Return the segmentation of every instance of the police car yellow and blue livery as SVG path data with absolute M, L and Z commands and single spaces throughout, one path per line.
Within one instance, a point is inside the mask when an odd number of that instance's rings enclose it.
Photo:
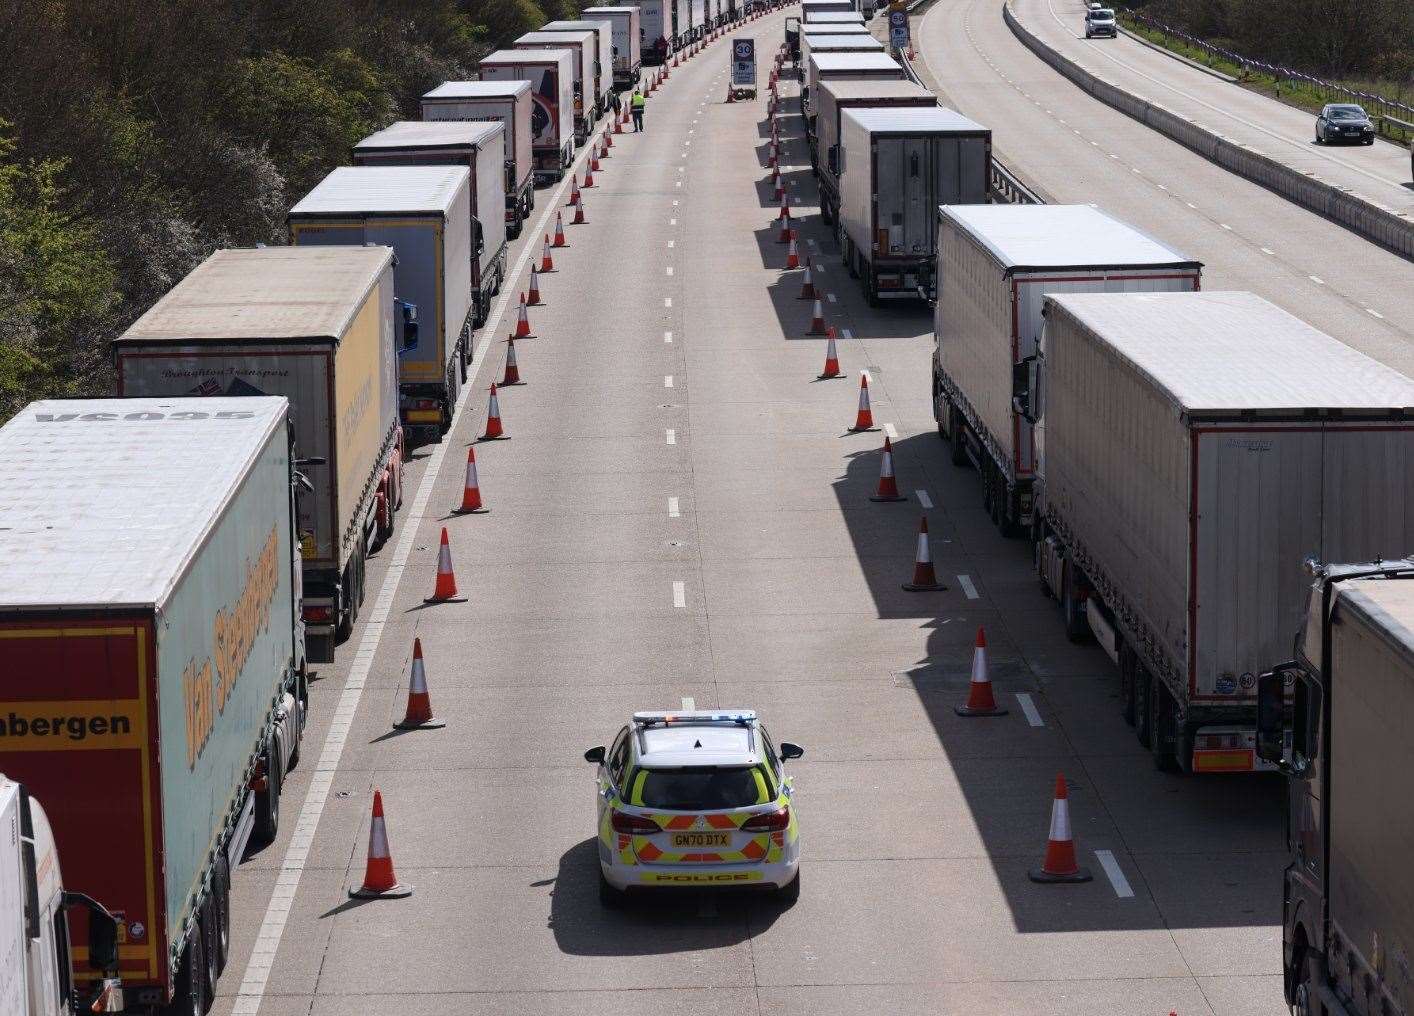
M 636 712 L 607 749 L 599 746 L 585 753 L 585 759 L 598 764 L 598 845 L 601 901 L 615 906 L 627 891 L 651 888 L 700 888 L 730 886 L 776 890 L 790 901 L 798 897 L 800 843 L 791 776 L 786 775 L 783 763 L 804 753 L 799 746 L 783 741 L 778 749 L 751 710 Z

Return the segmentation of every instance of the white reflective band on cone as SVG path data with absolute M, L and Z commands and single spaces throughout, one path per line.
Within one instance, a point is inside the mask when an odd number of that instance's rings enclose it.
M 1064 799 L 1054 800 L 1049 836 L 1049 840 L 1059 842 L 1068 841 L 1072 838 L 1068 810 L 1068 801 Z
M 370 831 L 369 856 L 373 858 L 384 859 L 390 856 L 384 820 L 379 816 L 373 820 Z
M 972 665 L 971 680 L 974 683 L 984 683 L 988 680 L 987 673 L 987 668 L 984 649 L 980 647 L 974 650 L 974 657 Z
M 931 563 L 929 542 L 927 534 L 920 532 L 918 536 L 917 563 Z M 974 665 L 974 675 L 973 679 L 976 680 Z
M 452 572 L 452 565 L 449 544 L 443 543 L 439 549 L 438 573 L 443 574 L 448 574 Z
M 426 694 L 428 689 L 425 677 L 425 669 L 423 661 L 419 658 L 415 658 L 412 665 L 410 680 L 410 692 L 414 694 Z

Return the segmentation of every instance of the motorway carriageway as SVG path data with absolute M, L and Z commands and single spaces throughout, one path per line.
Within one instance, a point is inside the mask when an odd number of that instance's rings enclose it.
M 474 378 L 446 441 L 414 455 L 401 529 L 371 564 L 365 613 L 335 666 L 318 675 L 303 763 L 289 777 L 279 840 L 234 876 L 233 957 L 213 1011 L 268 1016 L 445 1016 L 697 1012 L 737 1014 L 1280 1013 L 1281 786 L 1274 779 L 1196 780 L 1159 775 L 1118 714 L 1115 671 L 1099 649 L 1067 643 L 1054 604 L 1039 593 L 1024 544 L 1001 538 L 982 513 L 975 474 L 949 466 L 928 409 L 931 318 L 920 306 L 868 308 L 818 219 L 797 103 L 787 101 L 785 180 L 806 216 L 801 227 L 849 381 L 818 381 L 825 340 L 804 337 L 812 309 L 774 236 L 764 101 L 724 105 L 728 52 L 722 40 L 678 70 L 648 104 L 646 134 L 621 134 L 584 197 L 589 224 L 569 227 L 517 355 L 524 384 L 499 395 L 509 440 L 476 446 L 486 515 L 457 517 L 467 445 L 479 434 L 530 263 L 569 187 L 542 190 L 501 304 L 479 337 Z M 687 895 L 608 913 L 597 903 L 593 773 L 580 754 L 609 740 L 633 709 L 755 707 L 775 735 L 806 746 L 794 772 L 804 840 L 802 899 L 789 910 L 769 901 Z M 1037 886 L 1025 874 L 1043 855 L 1055 773 L 1066 773 L 1081 860 L 1097 874 L 1086 886 Z M 382 790 L 397 876 L 416 890 L 404 901 L 349 901 L 363 873 L 372 789 Z M 869 372 L 875 420 L 892 436 L 906 504 L 873 504 L 883 433 L 849 435 L 860 371 Z M 959 719 L 977 626 L 985 625 L 1003 718 Z M 414 636 L 421 638 L 439 730 L 398 733 Z M 906 594 L 919 515 L 927 514 L 944 593 Z M 462 603 L 428 606 L 441 527 L 448 527 Z M 757 36 L 763 84 L 785 17 L 779 12 L 734 31 Z

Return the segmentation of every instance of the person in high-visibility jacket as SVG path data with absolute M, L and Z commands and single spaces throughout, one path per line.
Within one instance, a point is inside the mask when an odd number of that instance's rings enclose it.
M 646 98 L 641 91 L 636 89 L 632 97 L 630 106 L 632 119 L 634 126 L 634 132 L 640 132 L 643 128 L 643 117 L 646 104 Z

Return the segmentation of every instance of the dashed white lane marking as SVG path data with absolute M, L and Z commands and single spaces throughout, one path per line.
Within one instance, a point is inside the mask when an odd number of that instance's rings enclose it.
M 669 518 L 676 518 L 680 517 L 679 497 L 669 497 L 667 501 L 667 513 Z
M 671 266 L 667 266 L 665 269 L 666 275 L 670 277 L 674 275 L 674 268 Z
M 1196 204 L 1189 202 L 1184 203 L 1191 209 L 1197 209 Z
M 1378 311 L 1372 308 L 1365 308 L 1366 312 L 1378 319 L 1383 319 L 1384 315 Z
M 925 509 L 932 509 L 934 505 L 927 491 L 919 489 L 914 492 L 921 506 Z
M 1164 191 L 1168 191 L 1168 186 L 1161 184 L 1157 184 L 1158 189 Z
M 1095 855 L 1111 884 L 1118 898 L 1133 898 L 1135 893 L 1119 865 L 1112 852 L 1108 850 L 1096 850 Z
M 664 378 L 664 387 L 670 389 L 674 387 L 674 375 L 666 375 Z
M 677 226 L 677 218 L 670 218 L 670 226 Z M 673 241 L 669 241 L 669 246 L 673 246 Z
M 671 297 L 664 297 L 664 308 L 672 308 L 672 301 Z
M 665 331 L 663 340 L 665 344 L 671 344 L 673 341 L 673 331 Z
M 670 239 L 667 243 L 667 247 L 671 249 L 675 247 L 675 241 Z
M 853 339 L 852 331 L 847 328 L 842 328 L 841 333 L 842 337 L 846 339 Z
M 812 238 L 807 238 L 807 244 L 812 248 L 817 246 L 816 241 Z
M 1274 256 L 1276 252 L 1270 248 L 1262 247 L 1259 249 L 1265 254 L 1269 255 Z
M 677 172 L 681 173 L 685 171 L 685 167 L 681 165 L 677 168 Z
M 1325 285 L 1324 280 L 1314 275 L 1311 275 L 1307 277 L 1316 284 L 1319 285 Z
M 891 441 L 898 441 L 898 434 L 893 424 L 886 422 L 883 427 L 884 431 Z
M 682 181 L 680 180 L 675 182 L 675 186 L 677 187 L 681 187 L 682 185 Z
M 967 599 L 974 600 L 980 597 L 969 575 L 959 573 L 958 578 L 959 584 L 963 591 Z
M 675 207 L 679 206 L 680 202 L 676 199 L 672 200 L 672 205 Z
M 685 584 L 683 581 L 673 581 L 672 588 L 673 604 L 675 608 L 682 609 L 686 607 Z
M 1044 723 L 1029 693 L 1017 693 L 1016 698 L 1030 726 L 1035 727 L 1043 727 Z
M 696 706 L 694 697 L 688 696 L 681 697 L 681 708 L 685 711 L 694 711 Z
M 674 429 L 666 429 L 665 436 L 667 445 L 676 445 L 676 433 Z
M 832 304 L 837 302 L 837 296 L 831 292 L 826 294 L 828 302 L 832 303 Z
M 1219 223 L 1220 227 L 1225 230 L 1231 231 L 1232 227 L 1225 223 Z

